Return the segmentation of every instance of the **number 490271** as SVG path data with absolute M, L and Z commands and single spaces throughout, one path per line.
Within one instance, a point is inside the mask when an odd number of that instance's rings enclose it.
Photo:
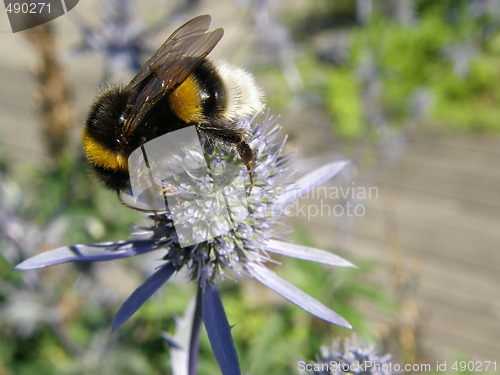
M 482 372 L 491 371 L 496 371 L 497 367 L 497 361 L 455 361 L 453 364 L 452 369 L 456 371 Z
M 43 2 L 17 2 L 13 3 L 8 3 L 6 10 L 7 13 L 11 13 L 20 14 L 18 13 L 27 14 L 32 14 L 51 13 L 51 4 Z

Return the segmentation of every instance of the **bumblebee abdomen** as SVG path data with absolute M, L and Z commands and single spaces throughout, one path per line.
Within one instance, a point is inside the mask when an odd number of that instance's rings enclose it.
M 84 128 L 82 139 L 83 147 L 88 160 L 94 165 L 104 168 L 105 169 L 128 171 L 128 157 L 121 151 L 112 149 L 105 145 L 95 138 L 89 133 L 88 128 Z
M 224 92 L 224 102 L 222 116 L 226 121 L 233 122 L 238 120 L 247 119 L 256 114 L 262 111 L 264 106 L 263 101 L 263 95 L 261 90 L 255 81 L 254 77 L 244 69 L 232 65 L 222 60 L 220 60 L 214 63 L 215 71 L 215 75 L 217 75 L 222 83 L 221 91 Z
M 91 164 L 110 170 L 128 170 L 128 162 L 127 157 L 117 143 L 117 139 L 121 129 L 120 118 L 125 110 L 130 95 L 125 91 L 118 87 L 108 87 L 99 96 L 90 110 L 82 136 L 83 147 L 86 155 Z
M 179 119 L 186 123 L 192 123 L 201 122 L 204 116 L 203 111 L 201 89 L 202 89 L 200 83 L 195 74 L 191 74 L 183 83 L 170 94 L 169 99 L 170 108 Z
M 226 107 L 226 99 L 224 85 L 214 65 L 209 61 L 205 59 L 188 77 L 185 81 L 170 94 L 169 99 L 170 108 L 175 116 L 185 123 L 190 124 L 204 123 L 216 120 Z
M 169 98 L 170 108 L 176 117 L 188 124 L 227 121 L 232 122 L 250 117 L 261 111 L 263 107 L 261 90 L 257 85 L 252 75 L 240 68 L 231 65 L 223 61 L 212 62 L 205 59 L 182 84 L 171 93 Z

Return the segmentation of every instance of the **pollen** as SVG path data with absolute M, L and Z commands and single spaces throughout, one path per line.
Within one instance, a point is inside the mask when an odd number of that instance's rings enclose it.
M 201 121 L 203 118 L 203 111 L 199 93 L 200 91 L 199 85 L 194 75 L 192 74 L 169 96 L 170 105 L 176 116 L 186 123 L 192 123 Z
M 128 171 L 128 158 L 121 152 L 115 151 L 108 148 L 103 145 L 88 133 L 84 128 L 82 140 L 84 151 L 89 161 L 93 164 L 100 167 L 116 171 Z

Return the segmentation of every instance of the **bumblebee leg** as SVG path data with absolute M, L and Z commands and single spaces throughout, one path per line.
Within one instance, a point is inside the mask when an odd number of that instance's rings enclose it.
M 245 141 L 241 140 L 237 145 L 237 149 L 240 156 L 247 169 L 249 172 L 249 178 L 250 182 L 249 195 L 251 192 L 253 187 L 254 177 L 250 163 L 254 160 L 254 155 L 253 151 L 249 145 Z
M 254 160 L 254 153 L 249 144 L 244 141 L 245 132 L 240 129 L 232 128 L 225 126 L 219 126 L 215 124 L 199 124 L 198 127 L 208 138 L 216 142 L 220 142 L 223 144 L 228 144 L 236 147 L 239 155 L 248 170 L 250 183 L 249 194 L 251 193 L 253 185 L 254 177 L 250 163 Z

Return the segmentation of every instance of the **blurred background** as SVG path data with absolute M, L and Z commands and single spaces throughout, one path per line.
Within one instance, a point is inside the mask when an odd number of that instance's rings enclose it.
M 147 257 L 100 264 L 66 265 L 35 272 L 8 272 L 16 263 L 39 252 L 69 244 L 127 239 L 131 223 L 141 223 L 141 215 L 120 205 L 116 197 L 87 175 L 79 138 L 88 109 L 99 89 L 111 81 L 126 83 L 174 29 L 197 14 L 212 14 L 212 28 L 223 27 L 226 35 L 211 54 L 252 71 L 265 92 L 270 114 L 279 115 L 283 133 L 288 135 L 287 151 L 294 152 L 295 178 L 331 160 L 350 159 L 352 165 L 322 189 L 300 200 L 285 221 L 290 227 L 290 241 L 333 251 L 360 266 L 357 270 L 340 270 L 286 258 L 276 272 L 351 321 L 358 335 L 394 356 L 393 363 L 448 363 L 447 373 L 473 373 L 451 369 L 454 360 L 496 361 L 500 352 L 500 1 L 496 0 L 329 0 L 281 2 L 274 0 L 179 0 L 175 1 L 85 0 L 65 16 L 31 30 L 12 34 L 3 8 L 0 17 L 0 273 L 0 374 L 170 374 L 168 347 L 159 332 L 174 332 L 174 316 L 182 313 L 194 291 L 184 276 L 164 287 L 120 330 L 110 335 L 111 318 L 128 295 L 153 271 Z M 260 287 L 251 280 L 223 285 L 223 299 L 245 374 L 297 374 L 297 360 L 314 361 L 321 346 L 351 333 L 324 323 Z M 219 373 L 206 337 L 202 337 L 200 374 Z

